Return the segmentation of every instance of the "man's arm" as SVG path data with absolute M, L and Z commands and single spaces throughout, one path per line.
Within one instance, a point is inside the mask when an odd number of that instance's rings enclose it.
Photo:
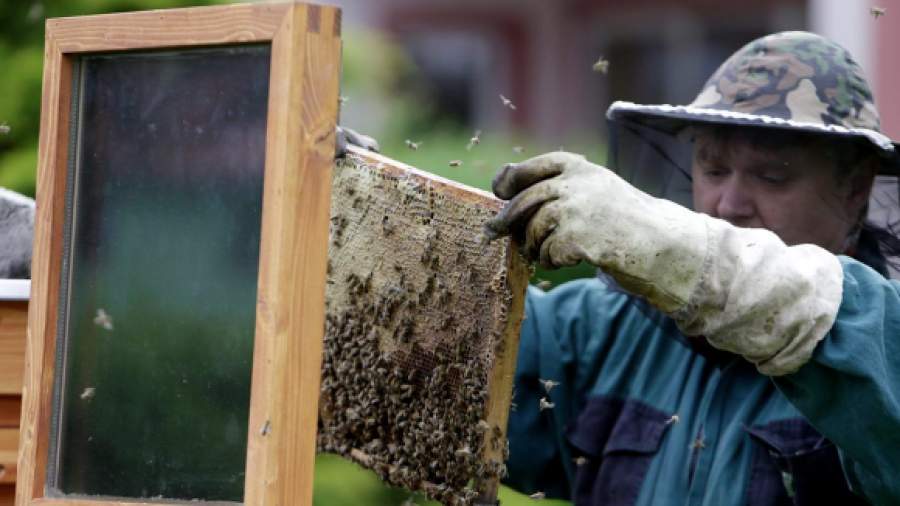
M 776 385 L 804 415 L 815 428 L 837 445 L 845 472 L 853 489 L 875 504 L 900 504 L 900 283 L 887 280 L 875 271 L 856 261 L 841 257 L 844 276 L 842 301 L 834 324 L 828 334 L 817 346 L 810 361 L 794 373 L 773 378 Z

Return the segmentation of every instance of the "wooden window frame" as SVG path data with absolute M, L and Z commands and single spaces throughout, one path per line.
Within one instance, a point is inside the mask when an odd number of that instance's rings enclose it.
M 311 504 L 322 346 L 331 176 L 334 152 L 334 129 L 337 117 L 341 50 L 339 8 L 295 3 L 216 6 L 53 19 L 47 20 L 46 29 L 31 300 L 28 324 L 16 498 L 16 506 L 159 505 L 150 501 L 48 496 L 45 484 L 50 435 L 65 215 L 65 199 L 69 154 L 73 66 L 80 54 L 258 43 L 271 43 L 271 65 L 266 133 L 262 223 L 249 417 L 244 503 L 249 506 Z

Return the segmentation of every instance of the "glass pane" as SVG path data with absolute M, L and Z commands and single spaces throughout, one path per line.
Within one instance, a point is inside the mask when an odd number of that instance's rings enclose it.
M 51 457 L 50 482 L 59 493 L 137 498 L 242 501 L 243 491 L 261 218 L 270 50 L 267 45 L 87 56 L 79 61 L 75 90 L 78 98 L 73 205 L 69 214 L 68 263 L 63 290 L 62 387 L 58 392 L 56 427 L 59 439 Z

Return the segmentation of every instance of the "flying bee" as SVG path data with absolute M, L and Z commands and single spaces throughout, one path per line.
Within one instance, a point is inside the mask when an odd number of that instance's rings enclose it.
M 539 402 L 539 407 L 541 412 L 547 409 L 553 409 L 555 406 L 555 404 L 549 401 L 544 397 L 542 397 Z
M 560 382 L 549 380 L 539 379 L 539 381 L 542 385 L 546 392 L 549 394 L 552 389 L 560 384 Z
M 350 99 L 349 97 L 341 95 L 339 98 L 339 103 L 342 105 L 347 103 Z
M 516 110 L 516 107 L 509 98 L 505 97 L 502 93 L 499 96 L 503 105 L 503 106 L 507 107 L 512 110 Z
M 524 153 L 524 148 L 521 146 L 514 146 L 512 149 L 513 152 L 517 154 L 520 154 Z
M 451 167 L 458 167 L 462 165 L 462 161 L 460 160 L 452 160 L 447 164 Z
M 680 419 L 677 414 L 673 414 L 666 422 L 666 425 L 679 423 Z
M 886 14 L 886 8 L 874 6 L 870 8 L 870 14 L 876 19 Z
M 406 146 L 410 149 L 414 151 L 418 151 L 420 144 L 421 146 L 421 141 L 419 142 L 415 142 L 409 139 L 406 139 L 405 142 Z
M 9 134 L 11 130 L 11 127 L 5 122 L 1 123 L 0 124 L 0 134 Z
M 545 493 L 543 492 L 539 491 L 529 495 L 530 499 L 540 500 L 545 498 Z
M 607 74 L 609 67 L 609 61 L 601 57 L 593 64 L 592 68 L 595 72 L 599 72 L 603 74 Z
M 467 146 L 467 150 L 470 150 L 475 146 L 480 144 L 481 140 L 480 141 L 481 130 L 476 130 L 473 137 L 471 137 L 469 142 Z
M 92 399 L 95 395 L 95 391 L 96 391 L 95 387 L 86 387 L 80 395 L 81 400 L 88 400 Z
M 548 280 L 541 280 L 537 282 L 535 286 L 543 291 L 548 291 L 551 287 L 552 289 L 552 282 Z
M 97 311 L 93 321 L 95 325 L 99 326 L 108 331 L 112 331 L 114 327 L 113 326 L 113 322 L 111 317 L 103 308 L 99 308 Z
M 578 466 L 582 466 L 586 464 L 588 460 L 585 456 L 580 456 L 573 459 L 574 463 Z

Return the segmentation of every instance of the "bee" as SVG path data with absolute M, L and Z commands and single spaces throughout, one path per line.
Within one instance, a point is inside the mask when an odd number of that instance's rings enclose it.
M 870 14 L 876 19 L 886 14 L 886 8 L 874 6 L 870 8 Z
M 5 122 L 1 123 L 0 124 L 0 134 L 9 134 L 11 130 L 11 127 Z
M 458 449 L 454 452 L 455 455 L 459 457 L 468 457 L 472 455 L 472 453 L 469 447 L 467 446 L 463 446 L 462 448 Z
M 539 407 L 541 412 L 547 409 L 553 409 L 555 406 L 555 404 L 549 401 L 544 397 L 542 397 L 539 402 Z
M 418 151 L 420 144 L 421 146 L 421 141 L 419 142 L 414 142 L 409 139 L 406 139 L 405 142 L 406 146 L 410 149 L 414 151 Z
M 92 399 L 95 395 L 95 391 L 96 391 L 95 387 L 86 387 L 80 395 L 81 400 L 88 400 Z
M 103 308 L 99 308 L 93 320 L 95 325 L 99 326 L 108 331 L 112 331 L 114 327 L 113 326 L 113 322 L 111 317 Z
M 339 103 L 342 105 L 347 103 L 350 99 L 349 97 L 341 95 L 339 98 Z
M 535 286 L 540 289 L 544 291 L 548 291 L 552 286 L 552 282 L 548 280 L 541 280 L 537 282 Z
M 270 420 L 266 420 L 260 430 L 260 435 L 263 436 L 267 436 L 271 431 L 271 424 Z
M 506 97 L 502 94 L 499 95 L 499 96 L 503 106 L 507 107 L 512 110 L 516 110 L 516 108 L 515 104 L 513 104 L 511 100 Z
M 607 74 L 609 67 L 609 61 L 601 57 L 592 65 L 593 71 L 602 73 L 603 74 Z
M 460 160 L 451 160 L 448 165 L 451 167 L 457 167 L 461 166 L 463 162 Z
M 473 137 L 471 137 L 468 145 L 467 146 L 467 150 L 471 150 L 476 145 L 480 144 L 481 140 L 480 141 L 481 130 L 476 130 Z
M 550 380 L 539 379 L 539 381 L 542 385 L 546 392 L 549 394 L 552 389 L 560 384 L 560 383 L 556 381 Z
M 477 427 L 480 431 L 486 432 L 490 430 L 491 428 L 490 424 L 487 421 L 483 420 L 479 420 Z
M 582 466 L 586 464 L 588 460 L 588 459 L 583 456 L 580 456 L 573 459 L 574 463 L 578 466 Z
M 529 495 L 530 498 L 536 500 L 540 500 L 545 498 L 545 493 L 540 491 L 534 493 Z
M 666 422 L 666 425 L 675 424 L 679 422 L 680 420 L 679 416 L 677 414 L 673 414 Z
M 524 148 L 521 146 L 514 146 L 512 149 L 513 152 L 517 154 L 520 154 L 524 153 Z

